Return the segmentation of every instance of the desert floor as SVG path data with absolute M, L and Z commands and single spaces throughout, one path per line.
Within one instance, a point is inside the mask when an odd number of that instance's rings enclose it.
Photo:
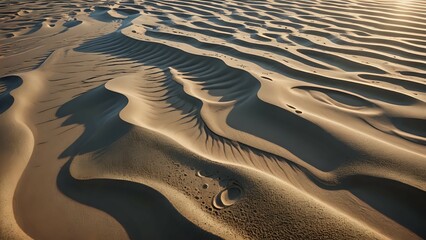
M 0 239 L 405 239 L 425 239 L 426 234 L 426 0 L 152 0 L 106 1 L 22 1 L 2 0 L 0 4 Z

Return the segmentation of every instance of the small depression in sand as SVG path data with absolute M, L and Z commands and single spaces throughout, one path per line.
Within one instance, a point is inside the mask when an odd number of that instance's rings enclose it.
M 232 206 L 233 205 L 241 199 L 243 193 L 243 189 L 240 186 L 236 185 L 231 185 L 224 189 L 215 196 L 212 201 L 212 205 L 217 209 L 221 209 Z

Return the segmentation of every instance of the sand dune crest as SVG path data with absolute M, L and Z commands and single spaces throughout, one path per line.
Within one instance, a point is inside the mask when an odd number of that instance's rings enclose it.
M 426 237 L 426 163 L 426 29 L 426 4 L 421 0 L 401 1 L 380 0 L 324 1 L 204 1 L 134 0 L 130 1 L 2 1 L 0 5 L 0 212 L 0 238 L 11 239 L 284 239 L 422 239 Z

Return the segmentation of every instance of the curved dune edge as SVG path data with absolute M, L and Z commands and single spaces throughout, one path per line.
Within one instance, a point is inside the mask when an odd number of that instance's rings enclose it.
M 164 136 L 143 128 L 137 128 L 111 146 L 106 151 L 96 155 L 86 154 L 73 159 L 70 171 L 75 178 L 83 180 L 95 178 L 125 180 L 142 183 L 155 188 L 168 198 L 176 208 L 197 225 L 202 226 L 223 238 L 233 238 L 244 239 L 248 237 L 261 238 L 268 236 L 269 229 L 279 236 L 309 237 L 313 232 L 319 237 L 324 235 L 333 238 L 343 237 L 352 238 L 360 236 L 371 239 L 385 239 L 386 237 L 314 199 L 303 194 L 289 185 L 262 173 L 237 166 L 218 164 L 193 154 Z M 228 188 L 234 184 L 240 186 L 242 196 L 231 211 L 213 210 L 211 206 L 215 206 L 215 198 L 208 200 L 212 191 Z M 286 216 L 277 222 L 252 216 L 249 224 L 242 224 L 250 214 L 251 208 L 258 212 L 263 212 L 265 218 L 272 215 Z M 216 172 L 210 176 L 207 193 L 200 190 L 205 188 L 198 183 L 194 184 L 200 177 L 196 173 L 208 171 Z M 204 199 L 206 207 L 211 211 L 210 215 L 191 206 L 190 201 L 195 205 L 201 204 L 193 199 Z M 228 187 L 218 183 L 220 178 L 228 180 Z M 272 194 L 280 200 L 272 200 L 267 197 Z M 155 147 L 140 147 L 139 142 Z M 167 151 L 162 150 L 162 144 L 167 144 Z M 211 215 L 218 217 L 222 220 L 212 220 Z M 299 224 L 298 218 L 303 220 L 303 228 Z M 271 193 L 264 193 L 265 189 L 270 189 Z M 175 169 L 177 165 L 180 170 L 176 173 Z M 295 207 L 302 211 L 294 212 Z M 168 184 L 163 184 L 164 178 Z M 94 158 L 101 160 L 94 162 Z
M 193 143 L 187 142 L 184 136 L 178 134 L 179 131 L 171 132 L 167 130 L 167 127 L 163 126 L 164 127 L 156 126 L 159 124 L 155 118 L 151 119 L 149 115 L 150 109 L 157 107 L 151 103 L 152 99 L 145 99 L 145 101 L 141 101 L 141 96 L 133 90 L 139 88 L 132 84 L 140 84 L 134 80 L 144 78 L 143 76 L 147 77 L 143 70 L 137 74 L 124 76 L 120 78 L 109 81 L 105 86 L 106 89 L 123 94 L 130 101 L 119 114 L 120 114 L 121 119 L 132 124 L 146 128 L 166 136 L 170 136 L 176 140 L 187 149 L 191 149 L 198 154 L 206 154 L 205 150 L 200 152 L 200 147 Z M 81 167 L 76 167 L 75 172 L 85 171 L 84 169 L 90 169 L 90 163 L 86 163 Z M 216 155 L 208 154 L 203 157 L 212 158 L 219 162 L 224 162 Z M 344 177 L 349 179 L 353 178 L 351 171 L 358 172 L 353 170 L 346 173 L 342 171 Z M 153 72 L 158 75 L 161 70 L 157 69 L 148 68 L 147 72 Z M 173 72 L 177 71 L 173 69 L 169 69 L 172 78 L 180 84 L 182 84 L 181 80 L 175 80 Z M 135 109 L 145 109 L 143 117 L 134 113 L 139 112 Z M 371 174 L 377 176 L 374 169 L 369 169 L 365 174 Z M 358 173 L 354 175 L 362 179 L 362 174 Z M 347 181 L 343 178 L 340 181 L 348 183 L 352 180 Z M 242 166 L 241 163 L 233 163 L 232 165 L 236 164 L 236 166 Z M 95 167 L 92 168 L 99 170 L 99 166 L 97 163 Z M 396 179 L 398 177 L 395 175 L 389 179 Z M 230 164 L 229 159 L 223 163 Z M 92 177 L 100 173 L 92 173 Z M 385 179 L 393 175 L 385 175 Z M 332 210 L 340 214 L 336 208 Z M 100 176 L 104 177 L 101 172 Z M 190 92 L 192 90 L 184 90 Z M 80 164 L 74 163 L 78 166 Z M 86 160 L 90 162 L 90 159 Z M 292 167 L 297 167 L 297 165 Z M 420 183 L 420 188 L 422 187 Z M 90 176 L 91 174 L 86 175 Z
M 351 141 L 356 146 L 357 150 L 368 156 L 363 156 L 362 162 L 369 165 L 371 169 L 367 169 L 363 165 L 358 167 L 354 164 L 342 167 L 338 166 L 323 170 L 311 165 L 297 156 L 276 144 L 272 144 L 257 136 L 251 136 L 230 126 L 229 115 L 234 104 L 238 104 L 239 100 L 215 102 L 221 97 L 212 98 L 203 92 L 209 89 L 207 84 L 200 86 L 199 80 L 188 72 L 182 73 L 170 66 L 168 70 L 174 81 L 182 85 L 184 91 L 188 91 L 188 95 L 197 98 L 203 102 L 203 106 L 200 112 L 201 116 L 208 128 L 217 134 L 270 153 L 277 155 L 294 162 L 307 170 L 323 182 L 331 185 L 343 180 L 344 176 L 353 172 L 362 175 L 368 175 L 373 172 L 380 177 L 392 179 L 396 177 L 406 184 L 413 185 L 424 191 L 424 181 L 418 182 L 422 172 L 416 171 L 416 176 L 409 176 L 413 174 L 413 168 L 406 169 L 407 174 L 403 177 L 398 177 L 392 173 L 392 166 L 399 163 L 399 159 L 403 157 L 417 162 L 417 167 L 424 168 L 420 165 L 424 156 L 423 151 L 412 151 L 388 141 L 383 141 L 373 134 L 341 124 L 339 119 L 335 120 L 313 113 L 305 112 L 303 117 L 325 129 L 340 141 Z M 273 85 L 267 85 L 268 81 L 257 76 L 249 76 L 255 81 L 259 81 L 261 85 L 258 92 L 252 92 L 245 96 L 241 96 L 246 102 L 255 97 L 250 95 L 255 95 L 262 101 L 274 105 L 278 104 L 275 99 L 271 98 L 277 90 Z M 185 49 L 192 57 L 205 54 L 196 48 L 192 48 L 184 44 L 168 42 L 169 46 L 178 49 Z M 139 40 L 150 43 L 153 39 L 139 36 L 131 32 L 132 26 L 122 30 L 123 35 Z M 219 62 L 223 61 L 225 66 L 240 70 L 241 62 L 234 63 L 228 59 L 218 57 Z M 424 106 L 424 102 L 413 99 L 414 103 L 413 110 L 418 111 Z M 252 108 L 256 109 L 266 106 L 256 102 L 246 107 L 245 112 Z M 351 158 L 348 153 L 343 153 L 341 157 L 337 153 L 333 153 L 327 157 L 339 158 Z M 370 165 L 369 158 L 384 162 L 379 166 Z M 380 113 L 379 109 L 363 110 L 369 115 Z M 388 172 L 372 170 L 372 168 L 381 169 L 389 164 Z M 343 106 L 347 110 L 350 106 L 337 102 L 331 104 Z M 373 119 L 368 124 L 382 124 Z M 128 119 L 133 119 L 132 123 L 137 124 L 130 112 Z M 222 84 L 226 86 L 223 82 L 231 80 L 223 77 Z M 291 89 L 299 89 L 310 88 L 303 86 Z M 158 45 L 167 48 L 165 42 Z M 379 149 L 388 149 L 385 154 Z M 125 87 L 116 84 L 118 89 Z M 122 94 L 127 95 L 127 91 L 123 90 Z M 369 104 L 375 104 L 369 98 Z M 319 88 L 320 92 L 328 89 Z M 342 94 L 352 95 L 346 91 Z M 167 135 L 175 134 L 168 131 Z M 399 170 L 398 175 L 404 174 Z M 291 104 L 289 109 L 294 110 Z M 279 108 L 284 104 L 279 103 Z M 256 69 L 255 65 L 250 67 Z M 126 76 L 125 79 L 133 76 Z M 118 36 L 119 40 L 123 36 Z M 370 147 L 375 145 L 375 149 Z M 243 62 L 248 65 L 251 63 Z
M 426 112 L 425 51 L 426 41 L 425 4 L 420 1 L 406 3 L 350 1 L 261 1 L 237 2 L 159 1 L 119 1 L 111 4 L 74 1 L 37 3 L 17 2 L 7 7 L 0 2 L 0 19 L 4 25 L 0 30 L 0 214 L 0 238 L 62 239 L 66 238 L 165 239 L 176 238 L 199 239 L 267 239 L 287 237 L 308 239 L 318 236 L 335 239 L 421 239 L 425 237 L 426 158 Z
M 34 138 L 32 125 L 27 118 L 28 116 L 27 111 L 31 108 L 32 104 L 31 100 L 35 98 L 42 91 L 43 85 L 43 75 L 37 72 L 30 72 L 19 74 L 8 80 L 22 81 L 22 85 L 8 93 L 14 98 L 14 104 L 0 116 L 1 127 L 0 146 L 2 150 L 0 156 L 1 160 L 1 171 L 0 186 L 1 190 L 0 203 L 0 211 L 2 215 L 2 220 L 0 226 L 1 237 L 7 239 L 30 239 L 30 237 L 20 228 L 15 219 L 14 210 L 14 193 L 18 185 L 21 176 L 31 156 L 34 146 Z

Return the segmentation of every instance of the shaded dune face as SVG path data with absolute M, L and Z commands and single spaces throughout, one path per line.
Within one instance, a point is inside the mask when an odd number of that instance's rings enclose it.
M 0 2 L 0 215 L 0 238 L 69 239 L 287 239 L 329 238 L 334 239 L 421 239 L 426 237 L 426 149 L 426 56 L 426 4 L 421 1 L 246 1 L 136 1 Z
M 23 80 L 16 76 L 7 76 L 0 79 L 0 88 L 1 94 L 0 92 L 0 97 L 2 104 L 0 108 L 0 113 L 2 113 L 6 111 L 13 104 L 14 100 L 10 93 L 13 89 L 15 89 L 21 85 Z

